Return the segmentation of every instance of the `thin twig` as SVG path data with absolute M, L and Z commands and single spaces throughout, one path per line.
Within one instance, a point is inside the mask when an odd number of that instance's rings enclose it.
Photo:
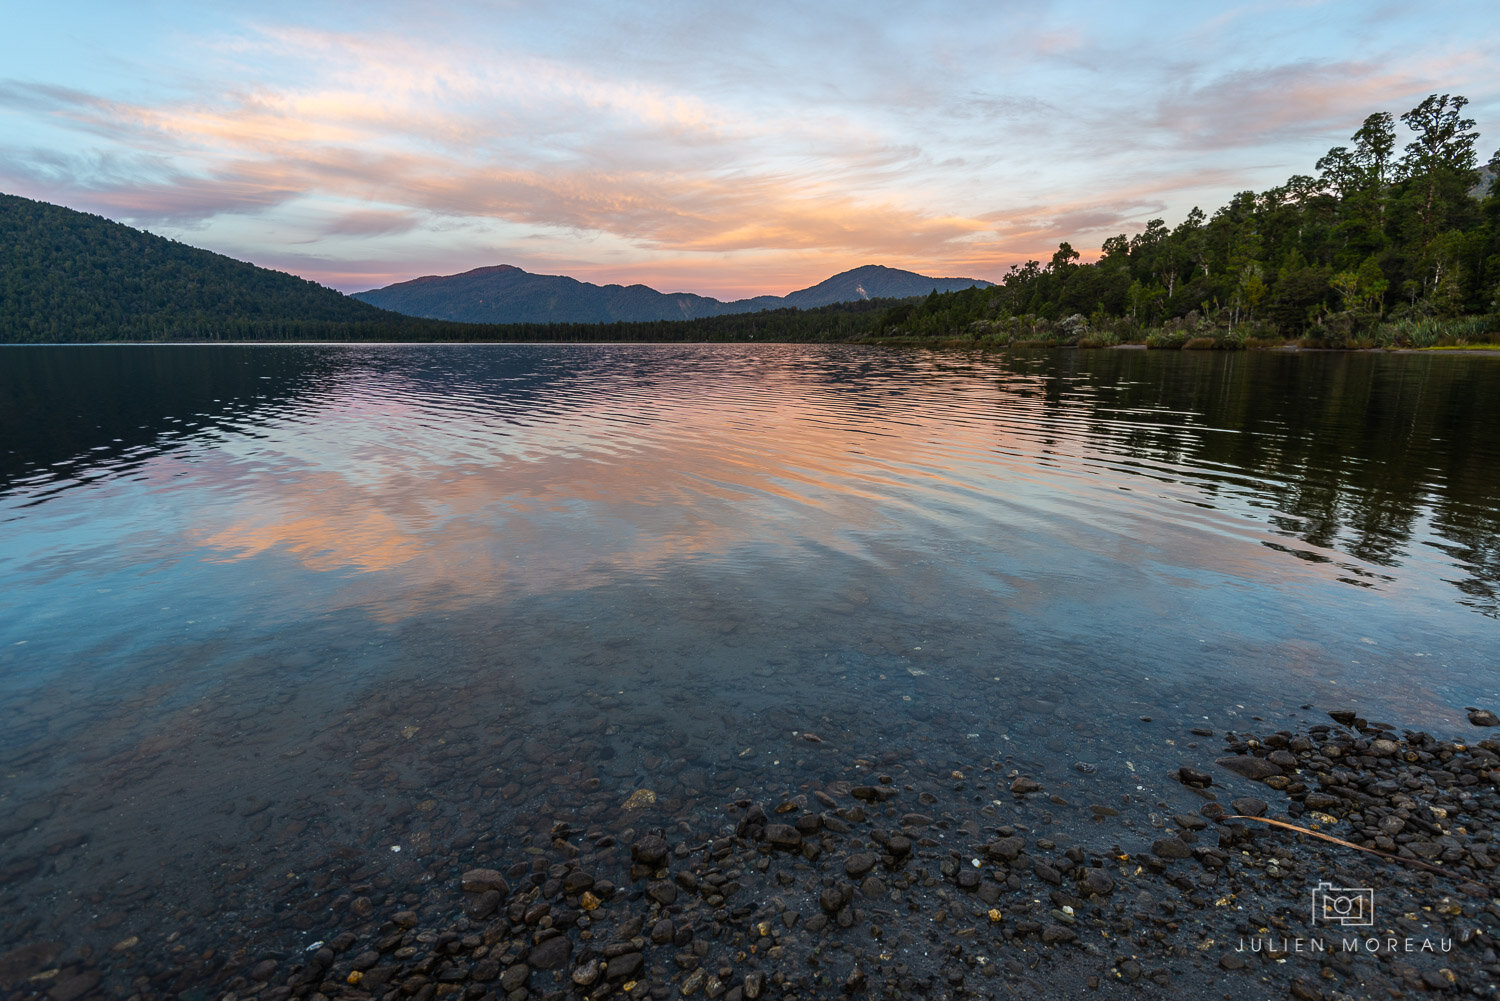
M 1419 859 L 1403 857 L 1383 850 L 1360 845 L 1326 834 L 1277 819 L 1239 815 L 1227 815 L 1222 819 L 1229 820 L 1235 819 L 1255 821 L 1293 831 L 1336 844 L 1415 866 L 1442 875 L 1449 875 L 1448 871 Z

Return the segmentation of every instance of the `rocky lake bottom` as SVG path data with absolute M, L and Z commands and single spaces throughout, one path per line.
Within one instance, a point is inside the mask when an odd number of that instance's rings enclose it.
M 16 998 L 402 999 L 567 998 L 1075 997 L 1110 996 L 1361 998 L 1447 994 L 1492 997 L 1500 980 L 1500 741 L 1478 724 L 1460 737 L 1439 737 L 1312 706 L 1280 729 L 1245 715 L 1230 729 L 1153 716 L 1111 749 L 1136 756 L 1117 763 L 1071 752 L 1112 746 L 1056 734 L 1033 755 L 994 756 L 930 719 L 905 732 L 876 736 L 870 717 L 826 715 L 813 731 L 795 710 L 760 713 L 753 746 L 697 754 L 669 741 L 638 743 L 619 722 L 619 698 L 600 693 L 539 729 L 493 726 L 485 743 L 444 738 L 467 730 L 463 699 L 424 718 L 408 692 L 402 702 L 359 705 L 325 738 L 348 767 L 344 780 L 316 797 L 273 802 L 227 798 L 213 812 L 215 864 L 110 873 L 107 837 L 92 832 L 85 802 L 71 831 L 44 815 L 12 814 L 3 834 L 53 832 L 5 858 L 4 880 L 42 889 L 96 866 L 96 890 L 32 904 L 30 921 L 8 933 L 25 941 L 0 955 L 0 988 Z M 170 743 L 97 762 L 117 782 L 135 768 L 155 773 Z M 1255 820 L 1275 818 L 1349 842 L 1341 845 Z M 1040 736 L 1057 709 L 1030 703 Z

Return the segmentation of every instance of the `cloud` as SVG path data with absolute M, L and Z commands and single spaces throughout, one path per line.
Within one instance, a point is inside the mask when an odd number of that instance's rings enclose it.
M 921 151 L 840 125 L 814 135 L 809 124 L 738 120 L 705 102 L 652 88 L 608 83 L 536 60 L 500 75 L 527 99 L 606 119 L 585 135 L 555 140 L 489 135 L 487 120 L 537 114 L 514 110 L 515 92 L 500 104 L 442 112 L 416 99 L 439 86 L 461 97 L 485 91 L 496 82 L 460 72 L 386 72 L 392 53 L 384 51 L 376 69 L 363 65 L 336 88 L 277 93 L 251 89 L 155 107 L 121 104 L 78 91 L 52 93 L 16 87 L 16 99 L 42 105 L 82 127 L 140 149 L 176 145 L 175 169 L 161 177 L 96 176 L 83 184 L 95 201 L 134 221 L 181 223 L 223 213 L 255 212 L 310 194 L 406 206 L 405 211 L 347 215 L 324 232 L 343 235 L 406 232 L 418 225 L 415 213 L 488 218 L 553 230 L 610 234 L 651 250 L 722 253 L 753 249 L 839 248 L 847 252 L 905 255 L 984 229 L 979 221 L 857 194 L 875 179 L 920 167 Z M 784 126 L 794 134 L 774 137 L 799 153 L 783 160 L 756 153 L 766 134 Z M 323 51 L 334 46 L 327 36 L 300 33 L 280 39 Z M 454 157 L 448 147 L 478 142 L 480 156 Z M 357 41 L 344 56 L 373 57 L 369 41 Z M 368 76 L 382 81 L 374 93 L 358 90 Z
M 1206 83 L 1160 99 L 1146 124 L 1155 132 L 1171 138 L 1178 147 L 1213 151 L 1266 145 L 1268 140 L 1289 135 L 1320 136 L 1332 129 L 1354 129 L 1372 111 L 1403 100 L 1423 86 L 1422 82 L 1403 72 L 1390 70 L 1381 64 L 1356 62 L 1305 62 L 1264 69 L 1235 71 L 1218 76 Z
M 369 236 L 408 233 L 419 225 L 419 220 L 414 213 L 401 211 L 365 210 L 345 213 L 323 228 L 324 235 L 342 235 Z
M 745 273 L 800 288 L 825 274 L 785 278 L 795 268 L 842 269 L 874 258 L 984 278 L 1065 239 L 1082 248 L 1155 215 L 1179 219 L 1193 200 L 1212 210 L 1235 190 L 1280 183 L 1380 108 L 1396 110 L 1451 66 L 1484 67 L 1457 51 L 1397 51 L 1374 35 L 1388 15 L 1361 11 L 1354 21 L 1370 42 L 1355 55 L 1318 54 L 1326 13 L 1283 3 L 1242 8 L 1220 17 L 1157 17 L 1165 8 L 1096 10 L 1085 22 L 1067 4 L 978 5 L 946 19 L 900 5 L 824 4 L 814 16 L 786 5 L 699 5 L 688 10 L 626 0 L 604 7 L 515 3 L 416 9 L 389 2 L 365 18 L 348 4 L 232 26 L 136 56 L 142 82 L 127 91 L 66 78 L 0 81 L 0 120 L 14 125 L 0 154 L 0 180 L 137 223 L 259 233 L 264 245 L 236 244 L 238 256 L 291 260 L 290 246 L 306 247 L 313 274 L 384 278 L 402 245 L 414 256 L 401 276 L 506 260 L 568 261 L 567 274 L 602 267 L 675 279 L 680 286 L 739 290 Z M 1260 33 L 1249 43 L 1243 27 L 1252 16 Z

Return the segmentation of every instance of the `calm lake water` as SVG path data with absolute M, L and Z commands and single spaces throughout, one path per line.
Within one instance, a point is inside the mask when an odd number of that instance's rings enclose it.
M 625 825 L 619 804 L 637 789 L 657 794 L 655 821 L 721 824 L 725 802 L 838 774 L 850 762 L 917 758 L 938 770 L 998 758 L 1068 794 L 1050 819 L 1084 840 L 1089 797 L 1154 809 L 1185 794 L 1170 778 L 1187 728 L 1293 725 L 1337 708 L 1447 735 L 1471 734 L 1462 707 L 1500 701 L 1500 358 L 1260 353 L 1054 352 L 993 356 L 814 346 L 443 346 L 64 347 L 0 349 L 0 950 L 47 942 L 103 971 L 104 987 L 129 992 L 130 976 L 170 967 L 179 987 L 261 955 L 293 955 L 346 920 L 353 884 L 379 904 L 420 902 L 422 884 L 460 863 L 478 839 L 492 845 L 557 820 Z

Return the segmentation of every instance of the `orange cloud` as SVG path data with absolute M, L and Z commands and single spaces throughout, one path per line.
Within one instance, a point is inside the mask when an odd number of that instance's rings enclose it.
M 222 85 L 159 101 L 126 101 L 50 84 L 0 83 L 0 109 L 46 120 L 105 143 L 107 155 L 19 152 L 0 143 L 0 182 L 136 222 L 246 231 L 257 214 L 278 220 L 260 231 L 282 261 L 307 260 L 302 273 L 350 288 L 478 265 L 572 259 L 567 273 L 617 281 L 648 273 L 679 274 L 675 287 L 714 293 L 786 291 L 875 258 L 925 271 L 988 277 L 1065 239 L 1083 249 L 1110 233 L 1137 229 L 1149 215 L 1182 216 L 1186 197 L 1214 208 L 1240 187 L 1266 187 L 1267 165 L 1224 154 L 1298 137 L 1347 133 L 1372 109 L 1396 109 L 1444 71 L 1431 57 L 1303 60 L 1247 70 L 1243 59 L 1224 59 L 1225 24 L 1186 18 L 1169 59 L 1132 51 L 1127 23 L 1072 25 L 1044 7 L 976 18 L 1011 33 L 1000 48 L 972 32 L 907 40 L 864 22 L 821 26 L 833 70 L 807 70 L 781 50 L 726 53 L 722 66 L 693 51 L 679 59 L 593 58 L 587 47 L 536 43 L 505 18 L 490 26 L 499 48 L 445 31 L 331 31 L 275 25 L 238 33 L 215 50 Z M 783 30 L 774 18 L 746 16 L 763 45 Z M 219 243 L 239 256 L 266 260 L 252 243 Z M 667 17 L 673 46 L 697 37 Z M 1294 169 L 1308 170 L 1323 148 L 1315 141 Z M 1152 179 L 1201 185 L 1172 191 Z M 299 257 L 289 245 L 325 249 Z M 520 11 L 515 22 L 550 23 Z

